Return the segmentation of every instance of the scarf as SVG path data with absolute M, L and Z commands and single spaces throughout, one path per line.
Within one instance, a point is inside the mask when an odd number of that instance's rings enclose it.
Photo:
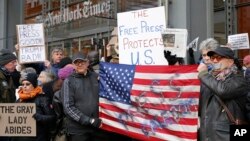
M 37 86 L 37 87 L 32 90 L 32 91 L 28 93 L 24 93 L 23 89 L 21 88 L 18 92 L 20 100 L 21 101 L 34 98 L 35 97 L 39 94 L 44 94 L 42 92 L 42 88 L 39 86 Z
M 223 81 L 232 74 L 237 74 L 237 67 L 234 65 L 230 67 L 219 72 L 212 72 L 212 75 L 217 79 L 215 80 L 219 80 Z

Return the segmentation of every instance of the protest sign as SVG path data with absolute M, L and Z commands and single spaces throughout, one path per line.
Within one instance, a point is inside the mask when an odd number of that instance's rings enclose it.
M 21 47 L 19 50 L 19 61 L 23 63 L 25 62 L 26 63 L 43 62 L 42 61 L 46 60 L 46 51 L 44 47 L 45 46 L 33 46 L 31 47 Z
M 242 49 L 249 49 L 249 42 L 248 33 L 243 33 L 241 34 L 229 35 L 228 38 L 228 43 L 231 48 L 231 49 L 235 50 Z
M 162 32 L 162 37 L 165 50 L 170 51 L 172 55 L 176 55 L 178 57 L 186 57 L 187 38 L 187 29 L 174 29 L 168 28 Z
M 157 8 L 152 8 L 139 10 L 120 13 L 119 12 L 117 16 L 118 20 L 118 31 L 119 53 L 119 63 L 124 64 L 150 65 L 167 65 L 168 63 L 164 56 L 164 48 L 161 36 L 161 32 L 166 28 L 165 12 L 164 7 L 155 7 Z
M 44 29 L 43 24 L 24 24 L 22 25 L 17 25 L 17 29 L 18 39 L 19 46 L 23 47 L 26 46 L 34 46 L 38 45 L 40 46 L 44 45 L 45 40 L 44 39 Z
M 34 118 L 32 117 L 36 112 L 36 108 L 34 103 L 0 103 L 0 126 L 1 124 L 0 132 L 0 136 L 36 136 L 36 122 Z
M 45 45 L 44 32 L 44 28 L 43 24 L 25 24 L 23 25 L 17 25 L 18 42 L 19 48 L 19 55 L 18 60 L 19 58 L 19 63 L 22 64 L 29 63 L 42 62 L 46 60 L 46 52 Z

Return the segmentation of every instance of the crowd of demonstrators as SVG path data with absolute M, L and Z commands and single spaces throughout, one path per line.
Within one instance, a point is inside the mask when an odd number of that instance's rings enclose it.
M 209 56 L 213 66 L 211 71 L 209 73 L 207 65 L 201 63 L 197 69 L 199 73 L 198 77 L 201 82 L 201 95 L 200 99 L 203 103 L 199 104 L 200 110 L 199 109 L 200 121 L 200 125 L 199 140 L 229 140 L 230 134 L 229 128 L 233 121 L 230 118 L 228 113 L 230 112 L 235 119 L 240 119 L 237 121 L 247 121 L 246 112 L 246 97 L 249 90 L 249 86 L 244 77 L 239 71 L 235 64 L 234 59 L 234 52 L 230 48 L 226 47 L 218 47 L 213 50 L 207 52 L 208 57 Z
M 33 116 L 37 123 L 37 137 L 28 137 L 12 138 L 15 140 L 52 140 L 57 141 L 58 135 L 65 135 L 68 141 L 82 141 L 87 140 L 106 141 L 129 141 L 134 140 L 129 137 L 100 129 L 102 125 L 102 121 L 99 117 L 99 82 L 98 78 L 100 57 L 98 51 L 91 51 L 87 54 L 78 53 L 73 55 L 73 59 L 64 56 L 62 48 L 54 48 L 51 52 L 51 62 L 23 64 L 20 70 L 16 73 L 17 57 L 9 51 L 5 49 L 0 51 L 0 103 L 6 103 L 22 102 L 27 103 L 31 102 L 37 104 L 37 113 Z M 197 69 L 199 74 L 198 77 L 201 82 L 201 86 L 199 104 L 200 129 L 199 134 L 199 140 L 204 140 L 208 139 L 215 140 L 229 140 L 229 128 L 230 121 L 219 100 L 223 101 L 234 117 L 243 121 L 247 121 L 247 114 L 250 117 L 250 92 L 248 95 L 249 100 L 246 98 L 249 87 L 250 77 L 250 54 L 244 58 L 243 64 L 246 68 L 243 76 L 242 67 L 237 59 L 235 59 L 233 51 L 227 47 L 220 47 L 219 43 L 213 38 L 208 38 L 200 43 L 201 60 Z M 113 63 L 119 63 L 119 56 L 118 52 L 114 51 L 117 46 L 109 45 L 106 46 L 107 54 L 105 61 Z M 164 56 L 170 65 L 184 65 L 184 59 L 171 54 L 169 51 L 164 51 Z M 0 141 L 10 141 L 9 137 L 0 137 Z M 15 80 L 11 77 L 15 74 L 20 74 Z M 15 97 L 15 89 L 21 84 L 21 85 Z M 223 133 L 219 132 L 223 128 Z

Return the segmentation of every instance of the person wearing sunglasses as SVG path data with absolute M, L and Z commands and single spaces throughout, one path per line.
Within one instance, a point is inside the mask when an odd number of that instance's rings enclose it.
M 202 101 L 199 106 L 200 118 L 200 129 L 199 136 L 200 140 L 218 140 L 229 141 L 230 136 L 230 132 L 229 128 L 232 123 L 220 101 L 224 102 L 227 107 L 232 114 L 234 118 L 243 121 L 247 121 L 246 110 L 246 102 L 247 92 L 249 91 L 249 87 L 243 75 L 239 71 L 234 61 L 234 52 L 230 48 L 226 47 L 218 47 L 212 51 L 208 51 L 207 55 L 209 56 L 213 64 L 213 68 L 210 74 L 206 65 L 199 65 L 198 69 L 198 77 L 201 83 L 201 94 L 200 101 Z
M 49 99 L 43 92 L 41 87 L 37 85 L 37 74 L 35 73 L 25 73 L 27 74 L 23 74 L 21 78 L 20 77 L 21 87 L 18 92 L 19 98 L 17 101 L 19 103 L 35 103 L 36 107 L 36 112 L 33 116 L 33 117 L 36 121 L 37 130 L 37 134 L 36 137 L 15 137 L 14 136 L 13 141 L 40 141 L 49 141 L 50 139 L 50 129 L 51 129 L 50 125 L 54 122 L 56 117 L 51 105 L 50 104 Z

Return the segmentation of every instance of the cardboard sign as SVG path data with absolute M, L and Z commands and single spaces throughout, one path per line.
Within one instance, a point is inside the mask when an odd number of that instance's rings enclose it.
M 153 8 L 145 9 L 140 10 L 118 13 L 118 31 L 119 53 L 119 63 L 124 64 L 149 65 L 168 65 L 168 63 L 164 56 L 164 48 L 161 36 L 161 32 L 166 28 L 165 11 L 164 7 L 157 7 Z
M 20 47 L 19 52 L 19 60 L 20 64 L 29 63 L 40 62 L 44 62 L 42 61 L 46 60 L 46 51 L 44 46 L 35 46 L 31 47 Z
M 39 46 L 43 46 L 45 44 L 44 35 L 44 29 L 43 24 L 26 24 L 22 25 L 17 25 L 17 27 L 18 43 L 20 47 L 29 46 L 34 46 L 38 45 Z
M 187 29 L 173 29 L 169 28 L 162 32 L 162 34 L 163 42 L 165 50 L 167 50 L 171 52 L 171 55 L 176 55 L 177 57 L 181 57 L 185 58 L 186 56 L 187 38 Z
M 228 43 L 232 50 L 245 49 L 249 49 L 249 42 L 248 33 L 244 33 L 242 34 L 237 34 L 228 36 Z
M 36 108 L 34 103 L 0 103 L 0 126 L 1 124 L 0 132 L 0 136 L 36 136 L 36 122 L 34 118 L 32 117 L 36 112 Z

